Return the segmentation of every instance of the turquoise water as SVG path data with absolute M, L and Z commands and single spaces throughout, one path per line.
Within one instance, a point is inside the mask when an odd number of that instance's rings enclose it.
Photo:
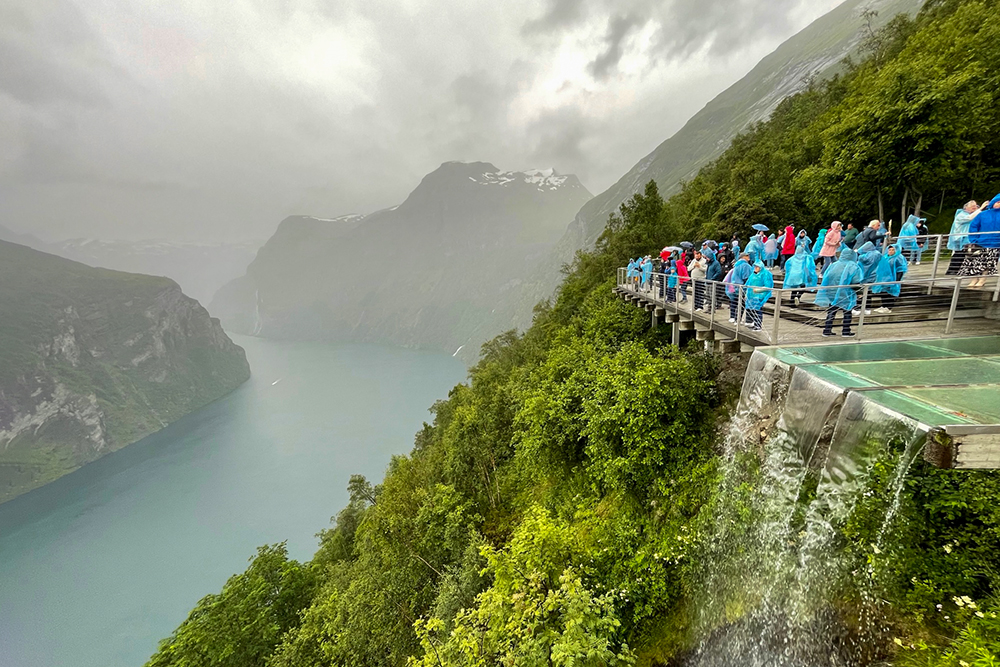
M 464 365 L 446 355 L 377 346 L 280 343 L 234 336 L 246 350 L 253 370 L 253 379 L 231 395 L 141 441 L 38 490 L 0 506 L 0 667 L 139 667 L 204 594 L 217 591 L 231 574 L 243 569 L 258 545 L 287 540 L 292 557 L 308 559 L 316 547 L 315 535 L 346 502 L 348 476 L 358 472 L 378 481 L 392 455 L 410 451 L 416 429 L 431 418 L 426 409 L 466 375 Z

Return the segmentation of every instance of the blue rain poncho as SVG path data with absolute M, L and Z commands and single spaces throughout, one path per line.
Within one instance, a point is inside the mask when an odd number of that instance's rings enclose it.
M 771 289 L 774 284 L 772 274 L 759 259 L 754 265 L 754 270 L 750 275 L 745 284 L 750 288 L 746 292 L 745 298 L 747 303 L 747 307 L 753 310 L 761 310 L 762 306 L 771 298 Z
M 918 250 L 918 245 L 916 239 L 918 232 L 917 224 L 920 220 L 916 215 L 910 215 L 902 226 L 899 235 L 898 243 L 903 250 Z
M 969 230 L 970 236 L 970 242 L 985 248 L 1000 248 L 1000 209 L 994 209 L 993 206 L 1000 201 L 1000 193 L 990 201 L 987 207 L 972 220 Z M 988 232 L 991 234 L 978 235 L 976 234 Z
M 676 260 L 672 260 L 668 271 L 667 280 L 667 288 L 676 288 L 678 284 L 679 280 L 677 272 L 677 264 Z
M 806 253 L 811 253 L 812 245 L 812 240 L 805 233 L 796 237 L 795 244 L 796 244 L 796 248 L 800 247 L 804 247 Z
M 815 244 L 813 246 L 812 256 L 814 260 L 818 257 L 819 251 L 822 249 L 827 231 L 827 228 L 824 228 L 819 231 Z
M 764 244 L 764 260 L 774 260 L 778 258 L 779 252 L 779 247 L 774 234 L 771 234 Z
M 908 272 L 908 262 L 906 258 L 903 254 L 901 249 L 896 245 L 896 251 L 890 260 L 891 266 L 895 276 L 899 276 L 900 277 L 904 275 Z
M 732 241 L 732 248 L 734 256 L 737 257 L 739 256 L 741 247 L 738 238 L 734 237 Z
M 972 219 L 972 215 L 963 209 L 957 209 L 955 216 L 950 232 L 947 248 L 953 251 L 961 251 L 969 242 L 968 233 Z
M 627 268 L 627 278 L 633 278 L 638 276 L 638 267 L 637 260 L 633 259 L 628 263 Z
M 839 259 L 828 267 L 823 276 L 822 284 L 816 295 L 815 304 L 826 309 L 831 306 L 851 311 L 857 303 L 857 296 L 855 290 L 852 286 L 860 284 L 863 276 L 862 271 L 857 262 L 857 255 L 853 250 L 847 249 L 842 252 Z
M 760 259 L 764 259 L 764 245 L 760 240 L 759 236 L 754 236 L 748 243 L 746 247 L 745 252 L 749 254 L 750 260 L 751 263 L 755 263 Z
M 642 281 L 642 285 L 646 286 L 648 283 L 652 273 L 652 261 L 648 258 L 644 260 L 641 266 Z
M 744 285 L 752 272 L 752 267 L 746 260 L 741 258 L 735 264 L 728 277 L 728 284 L 726 288 L 727 296 L 732 300 L 738 299 L 740 290 L 735 286 Z
M 863 274 L 862 283 L 872 283 L 877 282 L 876 277 L 879 262 L 882 258 L 882 253 L 878 251 L 873 243 L 869 241 L 866 242 L 856 251 L 858 255 L 858 263 L 862 270 Z
M 876 278 L 876 283 L 891 283 L 897 280 L 897 268 L 901 262 L 902 268 L 902 273 L 906 273 L 906 261 L 901 252 L 894 246 L 890 246 L 881 256 L 877 265 Z M 898 283 L 890 285 L 885 285 L 879 284 L 872 287 L 871 291 L 875 293 L 884 293 L 899 297 L 901 290 L 901 284 Z
M 796 249 L 795 254 L 786 261 L 783 288 L 815 287 L 817 283 L 817 278 L 815 262 L 804 246 L 800 245 Z

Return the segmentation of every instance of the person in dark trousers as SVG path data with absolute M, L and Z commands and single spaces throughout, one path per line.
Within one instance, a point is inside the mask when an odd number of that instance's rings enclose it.
M 842 312 L 842 336 L 847 337 L 855 336 L 851 329 L 852 321 L 852 311 L 857 303 L 856 285 L 860 285 L 864 275 L 857 261 L 857 254 L 851 249 L 844 249 L 837 261 L 831 264 L 823 274 L 823 279 L 814 302 L 819 306 L 827 309 L 825 324 L 823 331 L 823 336 L 834 336 L 833 329 L 834 321 L 838 311 Z
M 723 268 L 714 251 L 710 249 L 706 249 L 703 253 L 708 263 L 706 271 L 706 280 L 708 284 L 706 297 L 705 310 L 710 313 L 717 309 L 720 302 L 724 295 L 724 291 L 722 285 L 716 283 L 721 283 L 725 274 Z
M 727 288 L 727 295 L 730 301 L 730 314 L 729 323 L 736 323 L 738 314 L 738 305 L 741 299 L 740 296 L 742 287 L 750 276 L 752 272 L 752 268 L 749 262 L 749 253 L 742 253 L 732 269 L 730 277 L 730 282 Z

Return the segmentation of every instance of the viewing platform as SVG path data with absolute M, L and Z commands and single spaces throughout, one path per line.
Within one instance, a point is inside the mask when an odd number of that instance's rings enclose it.
M 858 285 L 852 329 L 855 337 L 823 337 L 826 309 L 814 304 L 817 287 L 797 291 L 782 286 L 782 272 L 776 268 L 771 296 L 761 309 L 761 327 L 753 327 L 744 311 L 748 287 L 688 279 L 685 299 L 678 284 L 670 300 L 664 274 L 653 274 L 645 286 L 629 279 L 625 269 L 619 269 L 614 292 L 619 298 L 650 313 L 653 326 L 671 325 L 672 342 L 679 346 L 694 339 L 719 352 L 754 352 L 744 382 L 740 408 L 765 421 L 777 403 L 790 410 L 789 401 L 801 410 L 814 411 L 835 429 L 868 429 L 877 423 L 899 422 L 912 437 L 920 438 L 923 458 L 939 467 L 965 469 L 1000 469 L 1000 282 L 996 273 L 986 276 L 959 276 L 949 272 L 941 251 L 947 236 L 926 238 L 925 256 L 933 251 L 933 260 L 911 265 L 903 281 Z M 900 291 L 888 311 L 876 312 L 881 303 L 877 285 L 899 285 Z M 735 289 L 736 321 L 730 322 L 731 310 L 726 288 Z M 801 296 L 793 306 L 792 291 Z M 834 332 L 840 331 L 840 314 Z
M 927 261 L 911 265 L 904 279 L 898 283 L 875 283 L 856 286 L 857 306 L 853 320 L 854 342 L 877 340 L 905 340 L 919 338 L 980 336 L 1000 333 L 1000 282 L 997 275 L 964 277 L 948 274 L 949 265 L 941 250 L 947 243 L 947 235 L 923 239 Z M 653 325 L 671 324 L 674 345 L 692 337 L 722 351 L 749 350 L 761 346 L 816 343 L 830 340 L 822 335 L 826 309 L 813 304 L 817 288 L 801 290 L 782 288 L 782 270 L 774 268 L 774 287 L 770 298 L 762 307 L 762 327 L 756 331 L 748 324 L 744 304 L 747 288 L 737 285 L 737 322 L 730 322 L 730 303 L 724 283 L 687 279 L 685 300 L 678 286 L 675 301 L 669 301 L 665 275 L 654 273 L 645 287 L 628 278 L 622 267 L 618 272 L 615 293 L 620 298 L 650 312 Z M 898 285 L 901 291 L 889 313 L 877 312 L 882 300 L 873 289 L 878 285 Z M 704 310 L 696 310 L 696 291 L 704 293 Z M 803 293 L 794 306 L 791 299 L 792 292 Z

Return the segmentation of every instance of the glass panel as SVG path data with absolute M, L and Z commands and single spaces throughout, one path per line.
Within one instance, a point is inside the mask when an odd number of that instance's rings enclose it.
M 990 362 L 987 358 L 958 357 L 951 359 L 945 359 L 872 362 L 864 364 L 833 365 L 835 369 L 856 374 L 877 384 L 888 386 L 921 386 L 974 384 L 1000 384 L 1000 364 Z
M 920 359 L 938 357 L 961 356 L 961 352 L 944 349 L 936 349 L 909 342 L 898 342 L 889 342 L 856 343 L 823 346 L 809 347 L 787 348 L 790 352 L 824 362 L 873 361 L 890 360 Z
M 907 395 L 938 406 L 971 420 L 983 424 L 1000 424 L 1000 386 L 992 385 L 978 385 L 969 387 L 955 388 L 944 388 L 910 389 L 902 391 Z
M 893 390 L 874 390 L 861 393 L 864 397 L 900 414 L 911 418 L 928 426 L 938 426 L 947 424 L 966 423 L 976 423 L 972 419 L 958 415 L 936 406 L 930 405 L 914 397 L 908 396 Z
M 956 352 L 972 355 L 1000 355 L 1000 336 L 993 337 L 960 338 L 952 339 L 942 339 L 931 341 L 924 341 L 923 345 Z

